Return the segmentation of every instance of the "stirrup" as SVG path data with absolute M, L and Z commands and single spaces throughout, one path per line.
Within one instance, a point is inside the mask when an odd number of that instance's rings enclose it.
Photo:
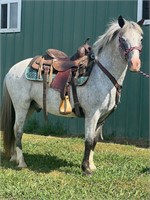
M 63 99 L 60 105 L 60 109 L 59 107 L 60 114 L 66 115 L 71 113 L 72 112 L 72 108 L 69 100 L 69 96 L 66 95 L 64 101 Z

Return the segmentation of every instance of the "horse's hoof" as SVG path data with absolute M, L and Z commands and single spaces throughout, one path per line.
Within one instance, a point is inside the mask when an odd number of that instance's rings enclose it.
M 87 171 L 83 171 L 83 175 L 90 177 L 92 177 L 92 171 L 90 170 L 85 170 Z
M 92 170 L 88 167 L 86 168 L 82 168 L 83 174 L 83 175 L 91 177 L 92 175 Z
M 92 176 L 92 171 L 89 166 L 89 163 L 87 162 L 83 162 L 81 166 L 82 170 L 84 175 L 88 176 Z
M 20 163 L 18 166 L 18 168 L 27 168 L 27 164 L 24 162 L 25 163 Z
M 91 171 L 95 171 L 97 169 L 95 165 L 94 164 L 90 164 L 90 166 L 89 167 Z
M 11 157 L 9 161 L 11 162 L 15 162 L 17 159 L 16 155 L 15 155 L 11 156 Z

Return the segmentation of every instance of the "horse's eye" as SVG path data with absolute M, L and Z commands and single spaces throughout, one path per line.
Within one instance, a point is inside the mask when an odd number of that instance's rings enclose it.
M 119 37 L 119 40 L 121 43 L 125 43 L 126 41 L 123 37 Z
M 143 41 L 143 37 L 141 37 L 141 43 Z

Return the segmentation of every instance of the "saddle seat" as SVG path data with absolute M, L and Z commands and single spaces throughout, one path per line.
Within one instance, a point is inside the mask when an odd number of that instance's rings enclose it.
M 43 56 L 37 56 L 32 59 L 29 65 L 30 66 L 32 66 L 32 68 L 39 70 L 40 65 L 41 67 L 41 71 L 43 71 L 43 67 L 41 66 L 45 65 L 49 66 L 53 66 L 54 69 L 59 72 L 62 72 L 72 68 L 75 68 L 82 65 L 86 66 L 87 65 L 89 60 L 87 55 L 85 55 L 81 57 L 74 56 L 75 60 L 73 60 L 63 52 L 58 50 L 52 49 L 48 49 L 46 52 L 47 54 Z
M 59 50 L 53 49 L 47 49 L 46 51 L 47 55 L 48 55 L 53 59 L 58 59 L 69 58 L 69 56 L 65 53 Z
M 69 58 L 69 56 L 63 52 L 59 50 L 53 49 L 48 49 L 47 51 L 46 49 L 46 54 L 43 56 L 35 56 L 31 61 L 29 64 L 29 66 L 30 66 L 35 69 L 38 70 L 39 70 L 40 64 L 42 68 L 41 70 L 43 71 L 43 67 L 42 66 L 44 65 L 51 66 L 55 60 L 55 64 L 59 59 L 59 64 L 60 62 L 60 60 L 68 60 Z M 59 69 L 55 69 L 58 71 L 59 71 Z

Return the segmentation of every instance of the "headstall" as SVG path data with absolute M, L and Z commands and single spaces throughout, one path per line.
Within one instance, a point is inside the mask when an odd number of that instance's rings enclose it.
M 125 45 L 122 45 L 122 39 L 119 35 L 119 48 L 121 48 L 123 50 L 125 58 L 130 52 L 134 51 L 132 50 L 138 50 L 141 54 L 142 50 L 142 45 L 138 46 L 130 47 L 131 48 L 126 48 Z M 127 46 L 127 45 L 126 44 L 126 46 Z

